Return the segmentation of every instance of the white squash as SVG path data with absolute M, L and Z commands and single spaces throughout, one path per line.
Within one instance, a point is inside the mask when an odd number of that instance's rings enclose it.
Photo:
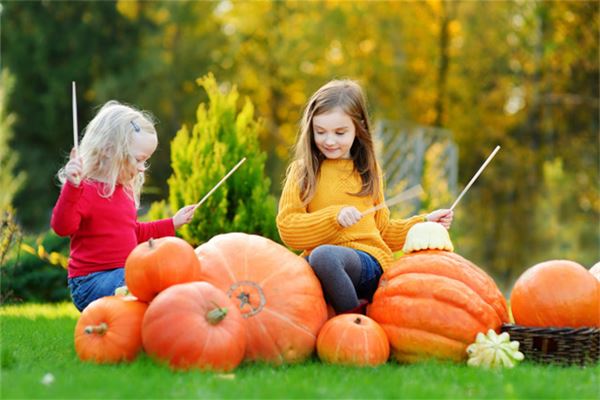
M 506 331 L 499 335 L 494 330 L 490 329 L 487 334 L 478 333 L 475 342 L 467 347 L 468 358 L 467 365 L 472 366 L 487 368 L 504 367 L 511 368 L 524 359 L 524 355 L 519 350 L 519 342 L 515 341 L 510 341 L 510 336 Z

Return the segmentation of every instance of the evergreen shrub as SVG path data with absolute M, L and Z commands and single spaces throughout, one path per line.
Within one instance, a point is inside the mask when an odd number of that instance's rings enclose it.
M 239 95 L 236 87 L 222 91 L 211 73 L 196 81 L 208 94 L 208 104 L 201 103 L 197 109 L 196 121 L 190 130 L 185 124 L 177 133 L 171 144 L 171 164 L 173 172 L 168 180 L 169 192 L 168 206 L 164 201 L 152 205 L 147 217 L 154 219 L 171 215 L 185 205 L 197 203 L 245 156 L 246 161 L 197 209 L 193 221 L 181 228 L 178 233 L 192 245 L 198 245 L 218 234 L 233 232 L 242 232 L 259 235 L 278 241 L 278 235 L 275 222 L 276 212 L 276 200 L 269 192 L 270 182 L 264 172 L 266 155 L 260 148 L 258 137 L 262 122 L 254 118 L 254 106 L 246 97 L 240 109 L 238 105 Z

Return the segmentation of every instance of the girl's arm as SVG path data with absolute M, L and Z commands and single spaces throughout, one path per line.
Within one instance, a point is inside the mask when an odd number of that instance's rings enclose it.
M 404 244 L 408 230 L 417 223 L 426 221 L 425 214 L 411 217 L 407 219 L 390 219 L 390 212 L 388 207 L 384 207 L 375 213 L 375 218 L 377 226 L 385 243 L 389 246 L 392 251 L 396 251 L 401 250 Z M 380 181 L 379 190 L 379 201 L 384 201 L 382 172 L 379 169 L 379 177 Z
M 146 223 L 136 222 L 136 235 L 139 243 L 145 242 L 151 238 L 157 238 L 167 236 L 175 236 L 175 230 L 185 224 L 189 223 L 192 220 L 197 204 L 184 206 L 171 218 Z
M 300 250 L 311 249 L 319 245 L 329 242 L 337 235 L 342 228 L 337 221 L 338 212 L 344 207 L 340 205 L 330 206 L 315 212 L 308 213 L 301 200 L 299 187 L 294 178 L 296 172 L 292 169 L 283 189 L 279 204 L 279 209 L 276 221 L 280 236 L 285 244 L 292 248 Z
M 51 226 L 55 233 L 60 236 L 70 236 L 78 230 L 81 221 L 82 211 L 82 205 L 80 201 L 84 190 L 83 182 L 76 186 L 69 181 L 66 181 L 61 190 L 61 192 L 52 212 L 51 222 Z
M 147 241 L 151 238 L 158 238 L 168 236 L 175 236 L 175 230 L 173 220 L 173 218 L 169 218 L 160 220 L 148 222 L 142 222 L 136 221 L 136 235 L 138 244 Z

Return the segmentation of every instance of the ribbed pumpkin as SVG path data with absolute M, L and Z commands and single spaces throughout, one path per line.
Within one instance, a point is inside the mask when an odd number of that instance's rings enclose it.
M 122 361 L 132 361 L 142 349 L 142 343 L 141 330 L 143 317 L 148 305 L 135 299 L 131 296 L 107 296 L 96 300 L 89 304 L 83 311 L 75 327 L 74 339 L 75 349 L 77 354 L 81 360 L 99 363 L 116 363 Z
M 516 324 L 534 327 L 585 327 L 600 326 L 600 284 L 591 273 L 578 263 L 567 260 L 549 260 L 535 265 L 524 272 L 516 281 L 511 294 L 511 309 Z
M 185 370 L 193 368 L 202 370 L 229 371 L 237 367 L 244 357 L 246 342 L 245 324 L 239 312 L 225 293 L 206 282 L 191 282 L 172 286 L 164 290 L 152 301 L 144 318 L 142 332 L 143 344 L 147 353 L 161 360 L 168 362 L 172 368 Z
M 296 255 L 277 243 L 260 236 L 241 233 L 229 233 L 216 236 L 196 249 L 202 268 L 202 279 L 225 291 L 241 312 L 246 321 L 247 329 L 247 359 L 276 363 L 297 362 L 306 359 L 315 349 L 317 333 L 326 320 L 327 312 L 320 284 L 306 260 Z
M 375 366 L 385 363 L 389 357 L 390 349 L 389 342 L 385 332 L 375 321 L 365 315 L 357 314 L 341 314 L 327 321 L 322 327 L 317 339 L 317 352 L 320 359 L 328 363 L 359 366 Z
M 368 315 L 380 324 L 387 334 L 395 358 L 402 362 L 414 362 L 429 358 L 436 358 L 461 361 L 467 358 L 466 347 L 475 341 L 477 333 L 486 332 L 490 329 L 498 330 L 503 323 L 509 321 L 506 301 L 494 282 L 485 272 L 461 256 L 451 252 L 452 246 L 446 230 L 438 223 L 426 222 L 415 225 L 409 230 L 404 249 L 405 254 L 383 273 L 372 303 L 368 310 Z
M 159 293 L 172 285 L 199 280 L 200 274 L 200 265 L 194 252 L 194 248 L 184 240 L 176 237 L 164 237 L 157 239 L 152 239 L 139 245 L 131 252 L 126 261 L 125 268 L 125 282 L 131 293 L 143 301 L 149 302 Z

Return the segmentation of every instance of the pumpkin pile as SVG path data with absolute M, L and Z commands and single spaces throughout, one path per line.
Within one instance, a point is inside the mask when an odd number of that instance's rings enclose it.
M 83 311 L 75 331 L 75 347 L 79 358 L 100 363 L 110 363 L 133 360 L 142 349 L 158 361 L 167 363 L 174 369 L 194 369 L 218 371 L 232 371 L 243 359 L 265 361 L 277 364 L 303 361 L 314 352 L 318 332 L 328 317 L 320 284 L 306 261 L 280 245 L 260 236 L 237 233 L 218 235 L 195 250 L 184 240 L 173 237 L 151 240 L 136 247 L 128 257 L 125 267 L 126 283 L 133 296 L 109 296 L 94 301 Z
M 172 237 L 153 240 L 138 245 L 128 257 L 125 267 L 126 284 L 131 292 L 102 298 L 93 302 L 83 311 L 75 329 L 75 348 L 80 359 L 100 363 L 131 361 L 142 351 L 176 369 L 194 369 L 230 372 L 244 360 L 281 364 L 305 361 L 316 350 L 321 361 L 343 365 L 374 366 L 385 363 L 391 353 L 399 362 L 413 362 L 433 358 L 464 362 L 469 356 L 469 365 L 489 367 L 503 366 L 511 367 L 523 358 L 516 341 L 511 342 L 507 334 L 496 335 L 502 325 L 510 320 L 505 299 L 493 280 L 480 268 L 454 252 L 448 233 L 441 224 L 426 222 L 414 225 L 407 234 L 403 256 L 384 272 L 366 315 L 355 314 L 329 315 L 320 284 L 306 260 L 271 240 L 255 235 L 232 233 L 218 235 L 195 249 L 182 239 Z M 532 266 L 514 284 L 511 297 L 512 313 L 517 324 L 538 327 L 600 327 L 600 263 L 589 271 L 577 263 L 565 260 L 552 260 Z

